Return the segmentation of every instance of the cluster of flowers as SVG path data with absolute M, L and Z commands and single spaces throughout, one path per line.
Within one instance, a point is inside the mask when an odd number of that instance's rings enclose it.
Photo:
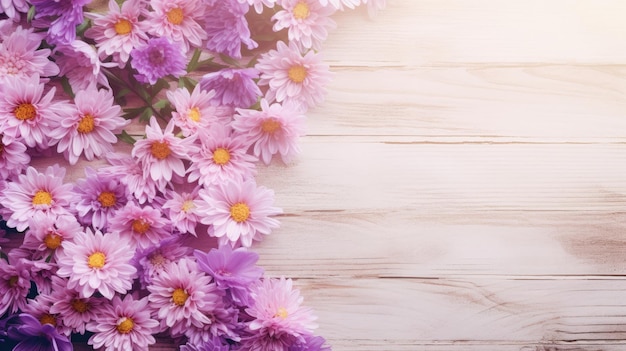
M 12 250 L 0 250 L 0 349 L 69 351 L 77 339 L 103 350 L 145 350 L 156 342 L 155 334 L 173 338 L 183 351 L 233 350 L 286 351 L 329 351 L 324 339 L 313 334 L 315 317 L 289 279 L 265 277 L 250 246 L 279 226 L 273 191 L 255 183 L 256 163 L 270 164 L 277 157 L 286 164 L 299 152 L 298 139 L 304 134 L 305 112 L 322 101 L 330 73 L 317 52 L 335 24 L 330 16 L 337 11 L 366 4 L 371 12 L 382 8 L 385 0 L 111 0 L 104 6 L 89 6 L 90 0 L 9 0 L 0 2 L 0 133 L 0 207 L 2 243 L 20 241 Z M 32 157 L 48 156 L 61 153 L 70 165 L 104 158 L 105 165 L 85 168 L 85 177 L 66 184 L 65 168 L 56 164 L 40 170 L 29 165 Z M 215 247 L 206 252 L 189 247 L 190 237 L 216 237 Z M 126 132 L 135 118 L 146 123 L 145 134 L 137 140 Z M 113 152 L 118 138 L 133 144 L 130 154 Z

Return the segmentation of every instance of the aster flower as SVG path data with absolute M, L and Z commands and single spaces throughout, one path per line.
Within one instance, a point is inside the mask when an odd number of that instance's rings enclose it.
M 149 3 L 153 11 L 149 12 L 147 21 L 150 28 L 150 33 L 157 37 L 169 37 L 171 41 L 183 43 L 184 51 L 189 51 L 190 45 L 197 48 L 201 47 L 203 41 L 207 39 L 207 34 L 199 23 L 205 16 L 206 5 L 202 1 L 186 0 L 153 0 Z
M 165 184 L 160 185 L 149 177 L 145 177 L 141 165 L 137 159 L 127 155 L 119 153 L 113 153 L 106 155 L 106 157 L 111 166 L 106 166 L 99 169 L 100 172 L 108 174 L 118 178 L 121 182 L 127 186 L 130 192 L 140 204 L 150 202 L 156 198 L 157 188 L 165 187 Z
M 8 79 L 15 77 L 26 77 L 34 75 L 39 75 L 45 77 L 54 76 L 59 73 L 59 69 L 57 65 L 48 58 L 51 53 L 51 49 L 39 49 L 43 37 L 39 34 L 34 33 L 32 29 L 25 29 L 18 25 L 8 36 L 4 37 L 0 47 L 0 82 L 4 83 Z M 0 4 L 4 4 L 3 0 Z
M 66 280 L 54 279 L 51 298 L 54 302 L 49 311 L 53 314 L 57 315 L 57 321 L 59 321 L 72 332 L 77 333 L 84 334 L 86 330 L 86 324 L 92 320 L 96 320 L 101 315 L 103 306 L 105 302 L 104 298 L 94 297 L 82 298 L 77 291 L 67 288 L 67 284 Z
M 256 158 L 246 153 L 249 147 L 248 139 L 244 136 L 238 135 L 232 135 L 229 128 L 215 127 L 205 133 L 200 134 L 199 139 L 201 144 L 200 148 L 193 151 L 190 155 L 191 164 L 188 170 L 189 175 L 188 179 L 191 183 L 197 180 L 200 185 L 210 185 L 230 180 L 244 180 L 252 178 L 256 173 L 255 164 Z
M 118 142 L 115 134 L 120 132 L 130 122 L 121 117 L 121 108 L 114 103 L 114 99 L 111 90 L 97 89 L 94 84 L 77 92 L 74 100 L 75 106 L 67 115 L 52 117 L 57 119 L 58 126 L 48 134 L 59 141 L 56 151 L 61 152 L 71 165 L 76 164 L 80 155 L 84 154 L 87 160 L 92 160 L 113 152 L 112 144 Z
M 163 132 L 155 119 L 157 118 L 152 117 L 149 125 L 146 126 L 146 138 L 137 141 L 134 145 L 131 155 L 139 159 L 142 165 L 144 174 L 149 175 L 152 180 L 157 181 L 163 180 L 168 182 L 172 180 L 172 175 L 184 176 L 186 172 L 183 160 L 189 158 L 188 153 L 194 150 L 193 144 L 193 138 L 180 139 L 173 134 L 174 126 L 174 122 L 170 120 Z
M 198 270 L 196 263 L 191 258 L 182 258 L 176 262 L 169 264 L 163 272 L 153 278 L 151 284 L 146 287 L 149 292 L 148 298 L 152 309 L 157 310 L 156 314 L 163 324 L 176 330 L 183 330 L 191 326 L 201 327 L 212 322 L 204 314 L 213 310 L 217 302 L 221 297 L 216 294 L 216 286 L 211 281 L 211 277 Z
M 177 78 L 186 74 L 186 67 L 187 63 L 185 55 L 178 44 L 173 43 L 165 37 L 153 38 L 148 40 L 146 44 L 132 50 L 130 54 L 132 59 L 131 64 L 132 68 L 136 70 L 135 78 L 142 83 L 156 84 L 158 79 L 171 75 Z
M 326 345 L 326 341 L 323 337 L 317 336 L 304 336 L 304 342 L 297 343 L 289 347 L 288 351 L 331 351 L 330 347 Z
M 280 209 L 272 206 L 274 199 L 273 191 L 264 187 L 257 187 L 253 179 L 243 182 L 228 181 L 200 191 L 200 196 L 204 201 L 197 210 L 204 214 L 201 220 L 203 224 L 212 225 L 211 235 L 219 238 L 221 244 L 229 243 L 234 246 L 239 242 L 246 247 L 251 246 L 253 240 L 261 240 L 261 235 L 266 235 L 279 226 L 278 220 L 270 217 L 282 213 Z
M 190 233 L 196 237 L 195 227 L 199 221 L 200 212 L 199 214 L 196 209 L 200 202 L 198 193 L 201 187 L 197 186 L 190 192 L 182 192 L 180 193 L 174 190 L 167 190 L 165 194 L 167 201 L 163 204 L 162 208 L 167 214 L 175 228 L 182 233 Z
M 63 249 L 65 243 L 72 240 L 76 232 L 82 231 L 82 228 L 73 215 L 49 216 L 42 213 L 36 213 L 28 222 L 28 230 L 25 235 L 24 239 L 23 248 L 39 252 L 42 254 L 34 257 L 46 258 L 52 255 L 57 256 Z
M 185 88 L 180 88 L 173 90 L 168 90 L 166 94 L 168 99 L 175 109 L 172 113 L 172 118 L 176 126 L 180 128 L 184 136 L 187 137 L 196 134 L 199 130 L 209 128 L 213 121 L 217 121 L 217 111 L 219 107 L 215 106 L 212 102 L 216 92 L 203 88 L 198 83 L 191 93 Z
M 132 49 L 142 45 L 147 42 L 149 38 L 146 32 L 148 28 L 146 21 L 140 20 L 144 6 L 142 0 L 125 0 L 121 6 L 114 0 L 109 0 L 108 12 L 104 14 L 90 12 L 86 16 L 92 19 L 92 26 L 85 32 L 85 36 L 94 39 L 100 59 L 104 60 L 107 56 L 112 56 L 113 61 L 122 69 L 129 60 Z
M 322 6 L 326 6 L 330 4 L 333 7 L 339 10 L 344 10 L 346 7 L 350 9 L 353 9 L 361 4 L 362 0 L 320 0 L 319 1 Z
M 294 102 L 305 108 L 309 108 L 321 103 L 324 98 L 324 85 L 330 81 L 330 74 L 328 66 L 322 63 L 320 56 L 313 51 L 309 51 L 303 57 L 294 41 L 290 42 L 289 46 L 282 42 L 277 42 L 277 50 L 271 50 L 260 57 L 258 63 L 254 66 L 262 73 L 258 84 L 270 86 L 265 96 L 269 101 L 288 102 Z
M 328 37 L 328 31 L 336 28 L 336 23 L 329 17 L 337 10 L 333 7 L 329 6 L 322 6 L 318 0 L 280 0 L 280 4 L 283 10 L 277 12 L 272 18 L 275 22 L 273 29 L 277 32 L 286 28 L 288 29 L 288 37 L 290 42 L 295 42 L 301 50 L 311 49 L 320 50 L 322 42 Z
M 298 344 L 301 341 L 293 335 L 285 332 L 275 332 L 269 329 L 263 329 L 259 330 L 255 330 L 242 340 L 240 349 L 254 351 L 286 351 L 291 347 Z
M 317 328 L 312 309 L 301 306 L 303 299 L 300 294 L 298 289 L 294 289 L 292 280 L 282 277 L 279 279 L 273 279 L 265 278 L 252 289 L 251 294 L 253 298 L 253 304 L 245 311 L 253 318 L 248 327 L 253 331 L 267 330 L 270 335 L 283 333 L 294 336 L 302 343 L 305 336 L 312 335 L 312 331 Z
M 67 78 L 71 86 L 73 91 L 77 92 L 87 89 L 89 86 L 99 84 L 105 87 L 109 87 L 108 81 L 104 73 L 101 69 L 102 64 L 99 59 L 96 50 L 90 45 L 80 40 L 75 40 L 69 43 L 57 45 L 55 52 L 55 58 L 60 70 L 59 75 Z
M 92 168 L 85 168 L 86 179 L 77 179 L 73 190 L 75 195 L 75 210 L 80 221 L 85 225 L 92 225 L 94 229 L 106 230 L 110 220 L 118 210 L 124 207 L 129 200 L 128 188 L 120 182 L 119 178 L 113 176 L 109 174 L 94 171 Z
M 260 15 L 263 11 L 264 6 L 268 8 L 273 8 L 276 1 L 277 0 L 239 0 L 240 3 L 248 3 L 249 5 L 254 7 L 256 12 Z
M 150 206 L 146 206 L 140 207 L 131 202 L 116 212 L 115 216 L 110 221 L 109 231 L 119 233 L 120 237 L 128 239 L 130 247 L 144 249 L 156 244 L 167 237 L 171 234 L 168 227 L 168 219 L 161 217 L 161 211 Z
M 222 344 L 219 340 L 210 339 L 206 342 L 203 342 L 198 345 L 188 343 L 181 346 L 180 351 L 229 351 L 230 347 Z
M 258 97 L 262 95 L 260 89 L 256 84 L 254 80 L 259 78 L 259 72 L 253 68 L 236 69 L 226 68 L 218 71 L 205 74 L 201 79 L 199 83 L 204 90 L 215 90 L 214 100 L 219 104 L 234 107 L 248 108 L 256 102 Z
M 189 255 L 191 251 L 190 247 L 182 245 L 180 236 L 173 236 L 163 240 L 158 244 L 145 249 L 137 249 L 134 257 L 132 261 L 134 266 L 138 268 L 139 278 L 142 288 L 144 288 L 151 283 L 153 278 L 163 272 L 169 264 Z
M 65 175 L 65 169 L 56 165 L 50 166 L 42 173 L 38 172 L 34 167 L 28 167 L 25 174 L 19 175 L 16 181 L 11 182 L 7 185 L 7 189 L 0 195 L 0 202 L 5 207 L 0 210 L 0 212 L 7 221 L 7 225 L 15 228 L 19 231 L 23 231 L 27 228 L 29 219 L 33 217 L 38 213 L 43 213 L 50 216 L 60 216 L 69 214 L 68 208 L 71 198 L 71 184 L 63 184 L 63 179 Z
M 34 317 L 26 313 L 22 313 L 10 317 L 6 322 L 7 335 L 9 339 L 17 341 L 17 346 L 16 344 L 12 351 L 30 351 L 34 350 L 41 351 L 73 351 L 73 346 L 66 336 L 59 334 L 55 327 L 47 323 L 42 323 Z
M 249 9 L 248 5 L 241 3 L 237 0 L 225 0 L 221 1 L 217 1 L 207 10 L 205 18 L 205 27 L 208 37 L 206 45 L 206 49 L 219 53 L 224 54 L 237 59 L 241 58 L 241 46 L 244 45 L 250 50 L 259 47 L 257 43 L 251 39 L 251 35 L 245 15 Z
M 83 11 L 83 6 L 91 2 L 93 0 L 67 0 L 63 1 L 55 0 L 29 0 L 31 4 L 35 7 L 35 19 L 45 19 L 45 22 L 41 24 L 48 28 L 48 41 L 52 43 L 69 43 L 75 40 L 76 36 L 76 27 L 83 22 L 84 18 Z
M 26 152 L 27 148 L 21 141 L 16 139 L 12 140 L 9 138 L 5 138 L 4 135 L 0 134 L 0 179 L 6 180 L 7 178 L 15 176 L 21 173 L 24 168 L 30 163 L 30 157 Z
M 59 255 L 57 260 L 59 267 L 57 274 L 61 277 L 69 278 L 67 287 L 78 291 L 81 297 L 90 297 L 97 291 L 105 297 L 111 299 L 115 293 L 125 293 L 132 288 L 132 281 L 136 273 L 136 268 L 128 263 L 135 253 L 127 248 L 131 243 L 126 239 L 114 233 L 104 235 L 99 231 L 92 232 L 88 227 L 84 232 L 80 232 L 75 235 L 74 241 L 65 243 L 63 255 Z
M 98 349 L 103 348 L 104 351 L 123 351 L 127 350 L 142 351 L 148 351 L 148 346 L 154 344 L 156 341 L 152 334 L 159 324 L 157 320 L 151 319 L 150 310 L 147 308 L 148 300 L 147 296 L 136 301 L 130 293 L 122 299 L 116 295 L 109 304 L 104 305 L 103 309 L 98 318 L 87 325 L 88 330 L 94 332 L 94 335 L 90 337 L 88 344 L 93 345 L 94 349 Z
M 29 292 L 31 285 L 31 277 L 30 270 L 31 266 L 26 259 L 15 259 L 11 260 L 11 264 L 4 259 L 0 259 L 0 316 L 6 312 L 15 313 L 19 310 L 23 310 L 27 302 L 26 298 Z
M 261 111 L 253 110 L 238 109 L 232 126 L 234 130 L 247 136 L 252 143 L 253 154 L 262 160 L 265 164 L 269 164 L 273 156 L 277 154 L 281 156 L 282 160 L 286 163 L 290 162 L 292 158 L 300 152 L 298 141 L 299 138 L 304 135 L 306 117 L 294 106 L 290 104 L 282 104 L 275 103 L 270 105 L 267 100 L 262 99 L 260 104 Z
M 37 295 L 34 299 L 29 299 L 27 304 L 24 308 L 22 312 L 26 313 L 36 318 L 42 324 L 48 324 L 52 326 L 61 334 L 69 336 L 71 333 L 71 329 L 61 323 L 57 314 L 51 312 L 51 308 L 54 302 L 52 296 L 46 293 Z M 53 277 L 60 279 L 61 279 L 55 276 Z

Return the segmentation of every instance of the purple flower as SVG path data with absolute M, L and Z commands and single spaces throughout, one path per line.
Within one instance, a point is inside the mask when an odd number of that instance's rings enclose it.
M 177 78 L 186 74 L 186 58 L 181 47 L 176 44 L 171 42 L 165 37 L 153 38 L 148 41 L 146 45 L 135 49 L 131 51 L 131 66 L 139 73 L 134 76 L 138 81 L 154 85 L 158 79 L 162 78 L 168 75 L 172 75 Z
M 329 351 L 332 349 L 327 345 L 325 345 L 326 340 L 320 336 L 304 336 L 305 342 L 293 345 L 289 347 L 288 351 Z
M 185 345 L 181 346 L 180 351 L 229 351 L 229 346 L 222 345 L 221 341 L 210 339 L 205 342 L 198 345 L 195 345 L 188 343 Z
M 41 351 L 73 351 L 72 345 L 66 336 L 60 335 L 54 326 L 50 324 L 43 324 L 34 317 L 28 314 L 23 313 L 9 318 L 6 323 L 8 338 L 18 342 L 12 351 L 30 351 L 34 350 Z
M 36 19 L 46 18 L 44 22 L 39 24 L 48 28 L 48 37 L 50 42 L 55 43 L 69 43 L 75 40 L 76 36 L 76 27 L 84 21 L 83 6 L 91 2 L 93 0 L 66 0 L 62 1 L 56 0 L 30 0 L 31 4 L 36 7 Z M 46 24 L 50 17 L 57 17 L 48 24 Z
M 259 88 L 253 80 L 259 78 L 259 71 L 253 68 L 233 69 L 229 69 L 231 68 L 209 73 L 203 76 L 200 82 L 201 87 L 207 91 L 213 90 L 217 93 L 212 99 L 223 105 L 239 108 L 247 108 L 254 104 L 262 94 Z
M 241 45 L 245 44 L 249 50 L 256 48 L 258 44 L 250 38 L 251 35 L 245 15 L 249 9 L 249 4 L 241 3 L 237 0 L 226 0 L 216 2 L 212 7 L 206 11 L 205 25 L 205 29 L 208 35 L 208 40 L 206 45 L 207 49 L 230 56 L 234 58 L 241 58 Z

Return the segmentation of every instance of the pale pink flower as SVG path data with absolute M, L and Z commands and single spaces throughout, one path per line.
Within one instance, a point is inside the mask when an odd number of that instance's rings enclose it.
M 124 68 L 130 57 L 130 52 L 135 48 L 147 42 L 148 36 L 146 33 L 148 26 L 146 21 L 140 20 L 145 5 L 143 0 L 128 0 L 123 2 L 121 9 L 116 0 L 109 0 L 109 7 L 108 12 L 101 14 L 93 12 L 86 13 L 85 16 L 92 19 L 92 27 L 85 32 L 86 36 L 95 40 L 99 56 L 103 61 L 107 56 L 112 56 L 113 61 L 117 63 L 120 68 Z
M 140 207 L 130 201 L 126 206 L 118 210 L 110 221 L 109 231 L 119 233 L 120 237 L 130 240 L 129 247 L 134 249 L 137 248 L 144 249 L 153 246 L 171 235 L 168 224 L 168 220 L 161 215 L 161 211 L 152 207 L 147 205 Z
M 151 318 L 151 311 L 147 308 L 148 302 L 147 297 L 137 300 L 129 293 L 122 299 L 117 295 L 113 298 L 111 302 L 104 305 L 102 311 L 96 319 L 87 324 L 87 329 L 95 334 L 87 342 L 96 349 L 101 349 L 104 351 L 124 351 L 128 350 L 139 351 L 149 351 L 148 347 L 156 342 L 155 338 L 152 334 L 156 332 L 159 322 Z
M 290 162 L 292 158 L 300 152 L 298 141 L 299 138 L 304 135 L 306 118 L 298 109 L 289 104 L 282 104 L 275 103 L 270 105 L 267 100 L 263 99 L 260 101 L 261 111 L 254 110 L 238 109 L 232 126 L 235 131 L 247 136 L 252 143 L 252 148 L 254 155 L 262 160 L 265 164 L 269 164 L 273 156 L 277 154 L 281 156 L 282 160 L 286 163 Z
M 56 116 L 58 127 L 51 131 L 49 135 L 53 138 L 58 139 L 57 149 L 72 165 L 76 163 L 83 153 L 88 161 L 98 158 L 113 152 L 113 144 L 117 142 L 116 134 L 131 122 L 121 117 L 121 107 L 115 104 L 112 92 L 106 89 L 97 89 L 94 84 L 77 92 L 74 100 L 75 108 L 68 114 L 62 117 Z
M 58 314 L 51 311 L 52 307 L 55 302 L 54 298 L 49 294 L 43 293 L 38 295 L 33 299 L 29 299 L 27 305 L 23 307 L 23 312 L 27 313 L 38 320 L 42 325 L 49 324 L 53 326 L 61 334 L 68 336 L 71 334 L 71 328 L 63 324 Z M 63 280 L 55 276 L 54 275 L 53 280 Z
M 153 0 L 149 2 L 153 11 L 149 12 L 147 22 L 149 26 L 149 32 L 158 37 L 166 37 L 171 39 L 172 41 L 182 43 L 185 51 L 189 51 L 190 46 L 197 48 L 201 48 L 203 40 L 207 40 L 207 33 L 199 23 L 204 20 L 206 6 L 202 1 L 192 0 Z
M 22 247 L 31 250 L 41 252 L 41 257 L 45 258 L 51 255 L 56 257 L 63 251 L 63 247 L 66 242 L 73 240 L 75 233 L 80 232 L 82 228 L 73 215 L 55 216 L 48 216 L 42 213 L 36 213 L 28 222 L 29 228 L 25 235 Z
M 290 42 L 289 47 L 280 40 L 277 44 L 277 50 L 271 50 L 261 56 L 255 66 L 261 73 L 259 85 L 269 85 L 266 97 L 269 101 L 288 102 L 293 102 L 299 105 L 303 109 L 309 108 L 319 104 L 324 100 L 325 86 L 330 80 L 329 67 L 323 63 L 320 56 L 312 50 L 307 52 L 303 57 L 296 43 Z
M 105 87 L 109 87 L 108 81 L 104 73 L 101 69 L 103 65 L 98 57 L 96 50 L 90 45 L 80 40 L 75 40 L 68 44 L 57 45 L 55 52 L 55 58 L 60 70 L 59 75 L 66 77 L 74 92 L 82 91 L 93 85 L 99 84 Z
M 0 13 L 4 13 L 8 17 L 14 21 L 20 21 L 20 13 L 27 13 L 29 9 L 28 2 L 25 0 L 2 0 L 0 3 Z
M 276 1 L 277 0 L 239 0 L 240 3 L 248 3 L 249 5 L 254 7 L 256 12 L 259 14 L 263 13 L 264 6 L 268 8 L 273 8 Z
M 54 302 L 50 309 L 50 313 L 57 315 L 57 321 L 59 321 L 74 333 L 84 334 L 86 330 L 86 324 L 91 321 L 96 321 L 102 312 L 103 306 L 106 300 L 99 297 L 81 297 L 77 291 L 67 288 L 67 280 L 53 279 L 53 287 L 51 297 Z
M 26 259 L 19 259 L 11 260 L 11 265 L 4 259 L 0 259 L 0 315 L 3 315 L 7 311 L 12 314 L 24 308 L 27 302 L 26 298 L 29 292 L 31 285 L 31 277 L 30 270 L 31 266 Z
M 158 184 L 149 177 L 145 177 L 141 165 L 138 160 L 128 155 L 120 153 L 107 154 L 106 157 L 110 165 L 99 169 L 100 172 L 112 175 L 119 178 L 121 182 L 127 186 L 130 192 L 140 204 L 153 201 L 156 198 L 157 188 L 165 188 L 166 182 L 162 181 Z
M 50 166 L 42 173 L 38 171 L 33 167 L 28 167 L 25 174 L 19 175 L 16 181 L 8 183 L 7 189 L 0 194 L 0 202 L 4 208 L 0 210 L 9 227 L 14 227 L 19 231 L 23 231 L 27 228 L 29 220 L 39 213 L 54 217 L 66 215 L 70 214 L 68 210 L 72 196 L 71 191 L 72 184 L 63 184 L 63 179 L 65 175 L 65 169 L 55 164 L 54 166 Z
M 163 211 L 166 212 L 171 221 L 173 226 L 179 231 L 184 234 L 189 233 L 196 236 L 196 232 L 195 229 L 200 217 L 200 213 L 198 213 L 197 208 L 200 203 L 199 194 L 200 187 L 196 186 L 191 192 L 179 192 L 175 190 L 168 189 L 165 194 L 166 201 L 162 207 Z
M 190 158 L 192 162 L 188 170 L 189 175 L 188 179 L 191 183 L 197 180 L 200 185 L 210 185 L 230 180 L 244 180 L 253 178 L 256 173 L 255 164 L 257 159 L 253 156 L 246 153 L 249 147 L 248 139 L 244 136 L 231 134 L 231 129 L 217 126 L 212 128 L 206 133 L 200 133 L 199 138 L 201 144 L 200 148 L 191 153 Z
M 143 289 L 144 287 L 151 283 L 152 279 L 163 272 L 170 263 L 175 262 L 183 257 L 189 256 L 191 252 L 191 248 L 183 244 L 180 236 L 171 236 L 158 244 L 145 249 L 137 249 L 132 262 L 138 269 L 139 281 Z
M 209 234 L 218 238 L 222 245 L 228 243 L 235 247 L 239 241 L 244 247 L 250 247 L 253 240 L 261 240 L 261 235 L 269 235 L 271 230 L 279 226 L 279 221 L 272 217 L 281 213 L 281 209 L 272 206 L 274 201 L 274 192 L 270 189 L 263 187 L 258 187 L 254 181 L 236 182 L 231 180 L 220 183 L 200 191 L 200 197 L 205 201 L 199 205 L 198 211 L 203 214 L 201 223 L 213 226 Z
M 365 0 L 319 0 L 320 4 L 324 6 L 330 5 L 335 8 L 339 10 L 344 10 L 345 6 L 346 7 L 350 9 L 353 9 L 358 6 L 363 2 L 361 1 L 367 1 Z
M 301 50 L 311 49 L 320 50 L 322 42 L 326 40 L 329 31 L 335 28 L 337 24 L 329 17 L 337 10 L 330 6 L 322 6 L 318 0 L 280 0 L 281 10 L 276 13 L 271 19 L 276 22 L 272 28 L 277 32 L 283 29 L 287 28 L 289 41 L 297 43 Z
M 5 138 L 4 135 L 0 134 L 0 179 L 4 180 L 10 177 L 20 174 L 25 167 L 30 163 L 30 155 L 26 152 L 27 148 L 20 140 L 9 138 Z
M 136 268 L 129 263 L 134 254 L 134 250 L 129 250 L 130 242 L 116 233 L 104 234 L 97 230 L 93 232 L 87 227 L 84 232 L 75 233 L 74 242 L 65 242 L 63 254 L 58 257 L 57 261 L 59 268 L 57 272 L 59 276 L 69 278 L 67 287 L 78 291 L 81 297 L 90 297 L 96 292 L 110 300 L 116 292 L 123 294 L 132 289 L 132 281 L 136 274 Z
M 32 29 L 23 29 L 20 25 L 7 36 L 3 38 L 3 42 L 0 45 L 0 82 L 5 83 L 7 79 L 14 77 L 26 77 L 36 75 L 47 77 L 54 76 L 59 73 L 59 69 L 57 65 L 48 59 L 51 53 L 51 49 L 39 49 L 43 36 L 40 34 L 35 34 Z
M 187 137 L 197 133 L 201 129 L 207 129 L 212 123 L 217 121 L 217 115 L 218 107 L 211 103 L 212 100 L 215 95 L 215 91 L 204 91 L 198 83 L 190 94 L 186 88 L 180 88 L 167 91 L 167 98 L 173 106 L 172 118 L 176 126 L 180 128 L 184 136 Z

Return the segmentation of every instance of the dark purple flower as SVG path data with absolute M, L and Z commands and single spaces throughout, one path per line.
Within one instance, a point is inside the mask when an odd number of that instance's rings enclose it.
M 260 89 L 253 79 L 259 79 L 259 71 L 253 68 L 246 68 L 242 69 L 223 69 L 219 71 L 206 74 L 200 79 L 200 85 L 202 89 L 207 91 L 214 90 L 216 93 L 212 100 L 216 101 L 220 104 L 238 108 L 247 108 L 254 104 L 262 94 Z
M 207 49 L 215 52 L 224 54 L 237 59 L 241 58 L 241 45 L 245 44 L 249 50 L 256 48 L 258 44 L 250 38 L 251 35 L 245 15 L 249 9 L 249 5 L 237 0 L 225 0 L 221 1 L 217 1 L 207 12 L 205 24 L 205 29 L 208 35 L 208 39 L 206 45 Z
M 28 314 L 24 313 L 10 317 L 6 323 L 7 337 L 17 342 L 17 344 L 12 351 L 73 351 L 73 346 L 66 336 L 59 334 L 54 326 L 49 324 L 42 324 L 35 318 Z
M 168 75 L 172 75 L 177 78 L 186 74 L 186 67 L 187 63 L 185 55 L 181 46 L 171 42 L 165 37 L 153 38 L 148 41 L 146 45 L 132 50 L 131 53 L 131 66 L 139 73 L 134 76 L 138 81 L 154 85 L 158 79 L 162 78 Z

